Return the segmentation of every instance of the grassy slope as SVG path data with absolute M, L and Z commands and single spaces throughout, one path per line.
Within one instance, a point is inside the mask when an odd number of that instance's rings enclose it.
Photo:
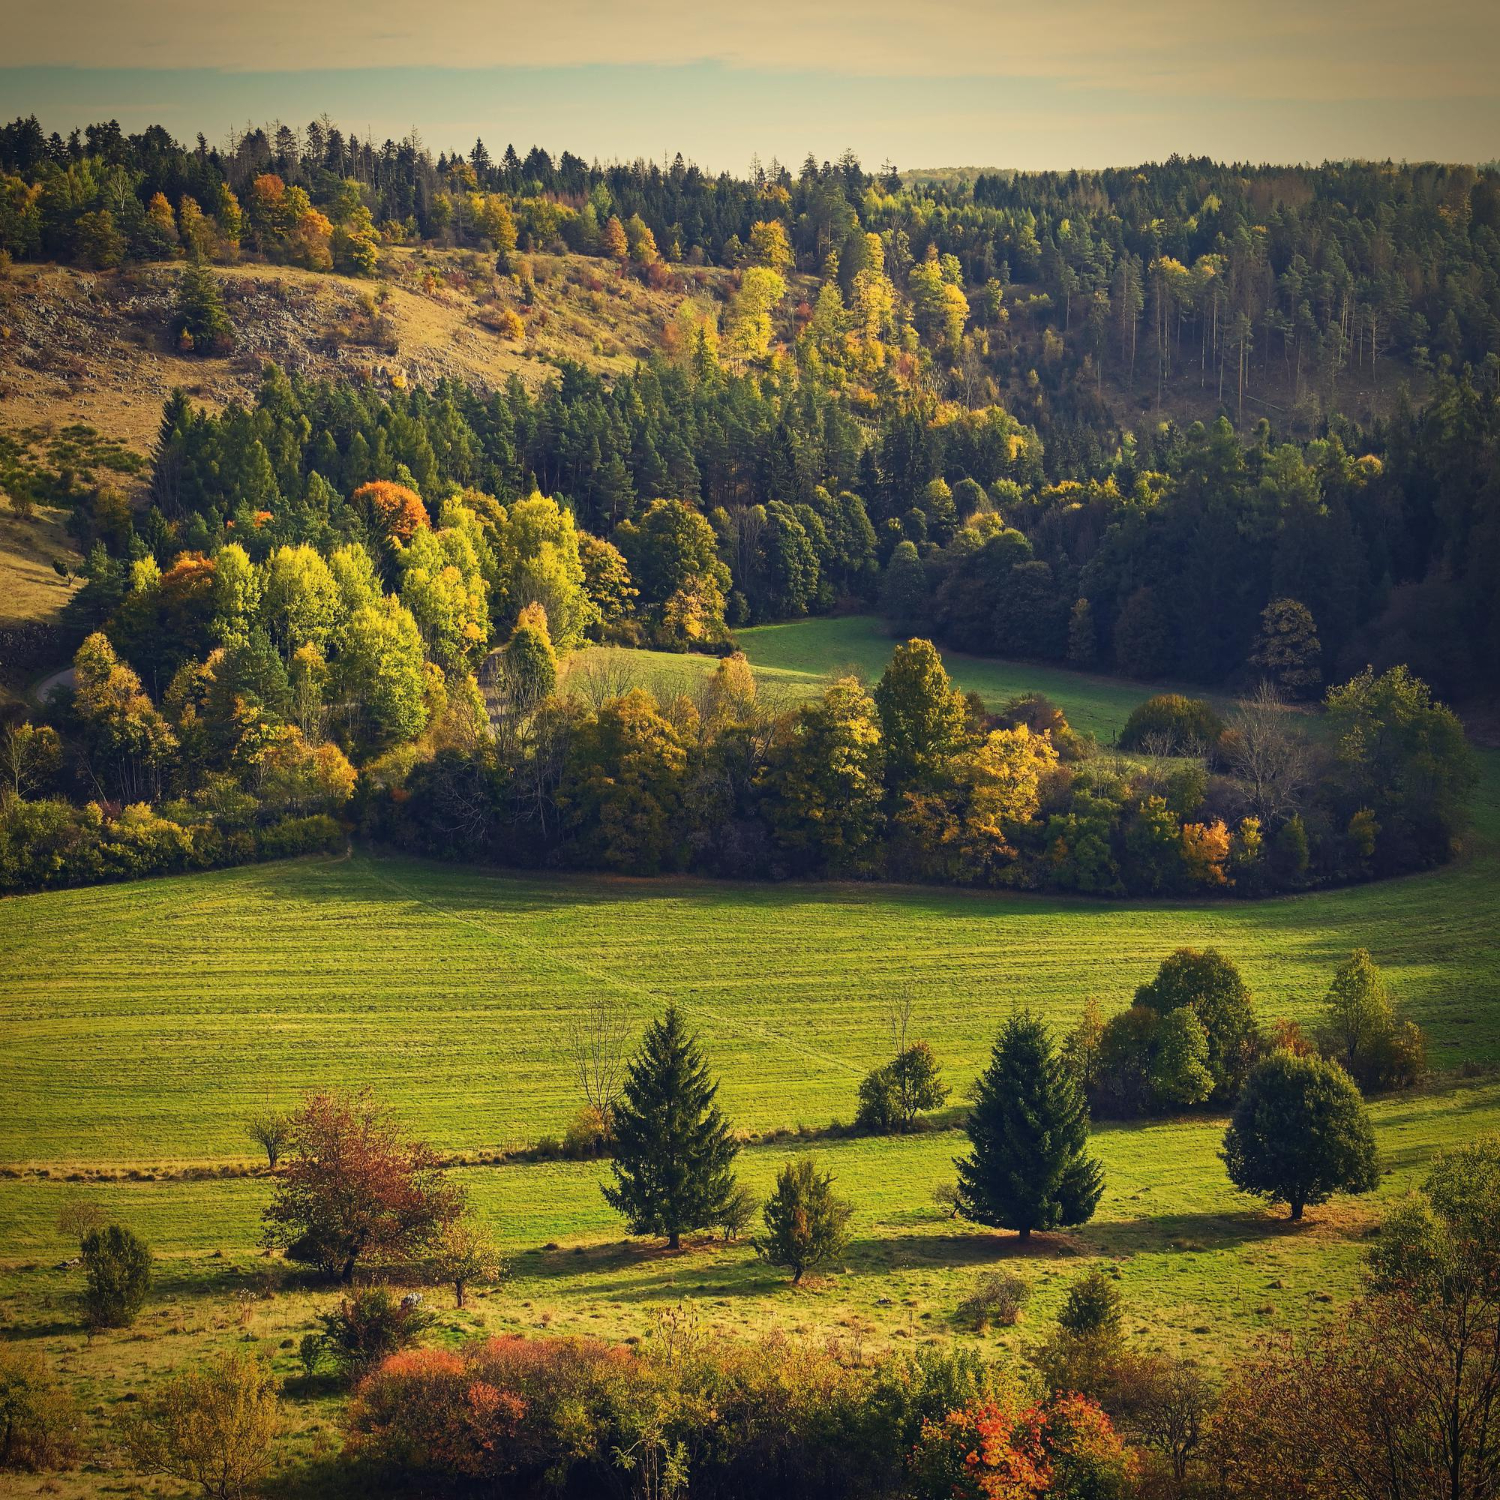
M 23 521 L 7 507 L 0 510 L 0 626 L 29 621 L 52 621 L 61 610 L 78 584 L 63 580 L 51 565 L 55 559 L 75 569 L 83 563 L 75 543 L 64 528 L 65 513 L 56 507 L 38 507 L 32 519 Z

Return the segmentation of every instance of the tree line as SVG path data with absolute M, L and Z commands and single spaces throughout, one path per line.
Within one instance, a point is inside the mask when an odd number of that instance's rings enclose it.
M 307 211 L 334 225 L 358 221 L 352 235 L 490 246 L 519 232 L 522 247 L 607 250 L 608 224 L 637 220 L 667 260 L 735 264 L 759 222 L 780 221 L 800 269 L 825 275 L 830 261 L 860 261 L 859 237 L 878 234 L 901 279 L 929 254 L 954 257 L 965 285 L 998 301 L 1012 285 L 1025 291 L 1016 311 L 1058 339 L 1079 333 L 1071 358 L 1095 375 L 1106 360 L 1133 373 L 1149 360 L 1158 383 L 1183 366 L 1242 410 L 1248 382 L 1279 369 L 1294 391 L 1393 353 L 1420 371 L 1439 358 L 1477 362 L 1496 350 L 1500 183 L 1492 167 L 1350 162 L 1291 168 L 1181 158 L 1102 172 L 979 174 L 973 182 L 905 184 L 890 166 L 872 175 L 848 152 L 837 163 L 753 164 L 748 175 L 708 174 L 684 160 L 603 164 L 540 149 L 432 153 L 414 133 L 403 141 L 361 141 L 324 116 L 300 129 L 286 124 L 237 132 L 221 147 L 181 145 L 157 125 L 128 136 L 112 121 L 49 137 L 32 116 L 1 128 L 0 248 L 115 264 L 126 255 L 154 259 L 172 246 L 151 225 L 157 198 L 167 207 L 164 231 L 186 197 L 227 242 L 265 250 L 276 230 L 256 195 L 298 193 L 277 252 L 304 260 L 321 230 L 295 221 Z M 499 235 L 489 200 L 499 198 L 512 227 Z M 345 250 L 341 269 L 362 270 Z M 842 267 L 846 287 L 859 267 Z
M 253 406 L 207 416 L 177 393 L 166 403 L 146 515 L 76 491 L 73 529 L 102 583 L 84 603 L 102 621 L 132 557 L 149 548 L 165 569 L 181 551 L 357 540 L 379 547 L 348 498 L 370 481 L 403 482 L 431 509 L 466 489 L 507 502 L 539 490 L 568 508 L 579 528 L 622 552 L 630 569 L 603 635 L 672 649 L 726 642 L 725 628 L 849 607 L 881 609 L 898 633 L 925 633 L 958 649 L 1208 683 L 1251 684 L 1268 674 L 1296 697 L 1369 664 L 1409 667 L 1448 695 L 1465 698 L 1493 688 L 1500 654 L 1500 611 L 1488 582 L 1500 556 L 1500 525 L 1489 499 L 1500 460 L 1500 366 L 1440 382 L 1432 402 L 1375 429 L 1291 445 L 1262 427 L 1244 442 L 1224 423 L 1147 430 L 1086 482 L 1049 479 L 1039 437 L 998 406 L 963 411 L 917 396 L 890 398 L 871 419 L 816 370 L 735 371 L 704 340 L 681 361 L 655 360 L 611 385 L 573 365 L 534 395 L 516 382 L 494 393 L 442 381 L 432 391 L 384 392 L 350 382 L 310 382 L 269 368 Z M 1270 607 L 1300 660 L 1261 661 Z

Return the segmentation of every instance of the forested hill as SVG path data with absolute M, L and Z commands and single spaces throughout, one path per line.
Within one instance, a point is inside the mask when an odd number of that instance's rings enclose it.
M 1500 348 L 1500 175 L 1491 167 L 1349 163 L 1297 168 L 1228 166 L 1196 158 L 1100 172 L 934 174 L 906 184 L 891 166 L 871 175 L 852 155 L 791 170 L 773 161 L 740 177 L 706 174 L 686 161 L 600 164 L 535 148 L 432 153 L 417 140 L 364 142 L 328 122 L 248 131 L 220 147 L 180 145 L 158 127 L 127 137 L 112 122 L 49 138 L 33 118 L 0 128 L 0 247 L 16 258 L 49 257 L 102 266 L 178 254 L 185 242 L 211 257 L 243 253 L 372 276 L 383 244 L 423 242 L 498 250 L 566 250 L 667 267 L 765 262 L 764 225 L 781 226 L 771 269 L 801 272 L 837 289 L 841 308 L 879 321 L 881 286 L 860 279 L 873 269 L 911 302 L 912 320 L 930 356 L 924 375 L 945 395 L 998 397 L 1044 436 L 1053 477 L 1083 478 L 1145 412 L 1207 418 L 1224 409 L 1241 427 L 1268 416 L 1278 428 L 1310 433 L 1334 410 L 1361 421 L 1387 410 L 1402 381 L 1423 393 L 1435 365 L 1477 363 Z M 812 289 L 796 305 L 797 327 L 826 345 L 834 307 Z

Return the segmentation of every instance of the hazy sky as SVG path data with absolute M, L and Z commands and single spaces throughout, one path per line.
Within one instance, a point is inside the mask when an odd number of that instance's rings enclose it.
M 480 135 L 497 155 L 507 142 L 606 158 L 681 152 L 709 167 L 743 170 L 753 152 L 798 164 L 809 149 L 824 159 L 851 145 L 867 164 L 1051 167 L 1127 164 L 1180 151 L 1229 159 L 1314 160 L 1351 156 L 1488 161 L 1500 156 L 1500 4 L 1495 0 L 1264 0 L 1255 6 L 1211 0 L 1028 0 L 784 0 L 606 3 L 595 0 L 333 0 L 255 0 L 1 0 L 0 114 L 37 113 L 49 130 L 115 117 L 129 131 L 157 121 L 184 139 L 278 118 L 301 125 L 325 110 L 346 127 L 384 139 L 417 127 L 433 149 L 470 145 Z

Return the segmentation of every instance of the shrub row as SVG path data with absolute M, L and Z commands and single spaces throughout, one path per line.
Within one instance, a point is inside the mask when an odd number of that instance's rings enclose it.
M 266 826 L 223 830 L 209 823 L 182 824 L 160 815 L 143 802 L 115 810 L 94 802 L 78 808 L 58 799 L 31 801 L 11 797 L 0 809 L 0 893 L 140 878 L 147 875 L 171 874 L 342 849 L 348 836 L 337 820 L 325 814 L 285 818 Z

